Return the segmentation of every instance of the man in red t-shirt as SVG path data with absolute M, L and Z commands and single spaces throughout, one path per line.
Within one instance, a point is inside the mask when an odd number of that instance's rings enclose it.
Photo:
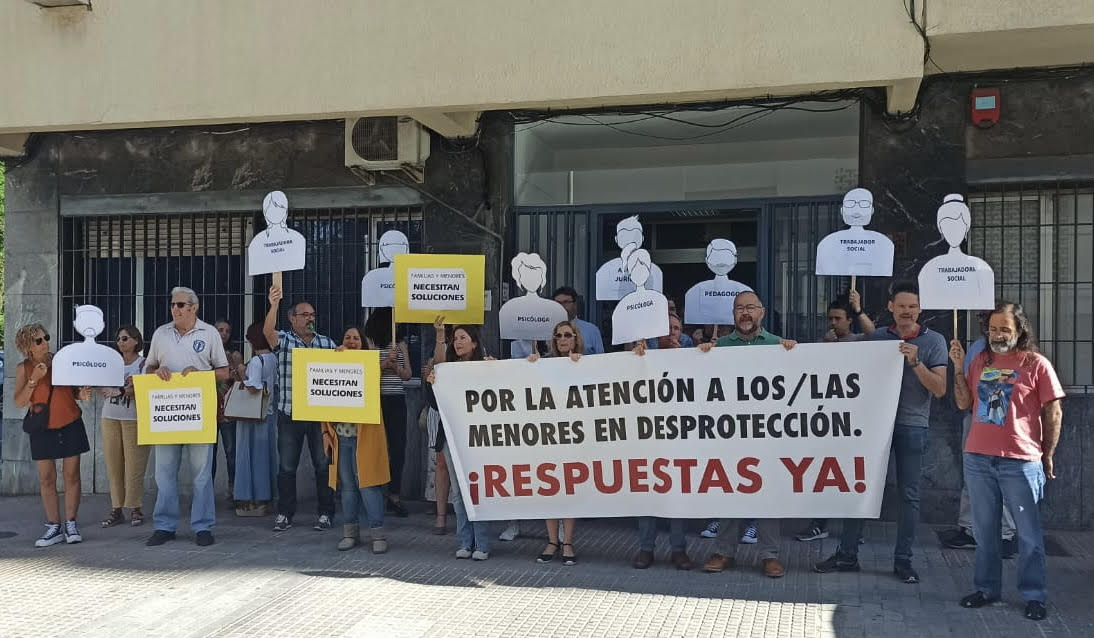
M 972 409 L 972 425 L 965 443 L 964 476 L 971 500 L 974 534 L 977 541 L 974 582 L 977 591 L 961 599 L 961 606 L 976 609 L 1001 598 L 1000 517 L 1004 501 L 1013 515 L 1019 540 L 1018 589 L 1026 603 L 1025 616 L 1035 621 L 1047 617 L 1044 542 L 1039 507 L 1046 480 L 1055 478 L 1053 460 L 1061 428 L 1063 390 L 1049 361 L 1037 352 L 1031 325 L 1020 304 L 1000 301 L 989 317 L 987 337 L 989 348 L 972 359 L 967 376 L 962 371 L 965 352 L 959 340 L 951 341 L 950 357 L 956 365 L 955 400 L 959 409 Z

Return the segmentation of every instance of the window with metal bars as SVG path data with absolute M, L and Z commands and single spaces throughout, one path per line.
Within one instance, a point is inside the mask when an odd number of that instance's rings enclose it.
M 986 260 L 994 270 L 997 297 L 1021 303 L 1032 323 L 1042 351 L 1054 364 L 1062 382 L 1072 392 L 1094 392 L 1094 262 L 1094 184 L 994 185 L 976 189 L 969 197 L 972 225 L 969 237 L 969 252 Z M 979 330 L 974 313 L 969 313 L 969 334 L 976 334 Z
M 247 325 L 263 319 L 268 308 L 267 295 L 272 276 L 246 276 L 246 248 L 253 234 L 264 229 L 263 215 L 248 211 L 183 215 L 101 215 L 61 219 L 60 299 L 61 339 L 67 344 L 76 338 L 70 320 L 73 306 L 92 303 L 103 309 L 107 330 L 99 339 L 108 342 L 119 327 L 133 322 L 148 339 L 157 326 L 171 321 L 168 303 L 173 286 L 194 288 L 202 304 L 198 315 L 208 323 L 223 319 L 233 326 L 232 346 L 241 350 Z M 378 265 L 377 241 L 384 231 L 398 229 L 408 236 L 412 253 L 421 250 L 422 220 L 420 208 L 391 208 L 293 209 L 288 223 L 308 240 L 306 269 L 283 273 L 284 311 L 297 301 L 307 301 L 315 307 L 317 331 L 339 341 L 347 325 L 363 326 L 369 310 L 360 306 L 360 282 L 365 272 Z M 415 374 L 421 369 L 422 345 L 418 326 L 400 327 L 400 334 L 407 338 Z M 283 311 L 278 327 L 289 328 Z

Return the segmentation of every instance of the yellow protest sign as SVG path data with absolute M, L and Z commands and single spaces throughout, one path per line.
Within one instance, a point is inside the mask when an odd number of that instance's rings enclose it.
M 394 257 L 395 304 L 394 309 L 395 321 L 399 323 L 432 323 L 438 315 L 444 316 L 446 324 L 484 324 L 484 281 L 485 255 L 401 254 Z
M 213 371 L 191 372 L 185 376 L 179 373 L 172 374 L 170 381 L 164 381 L 154 374 L 135 375 L 133 379 L 138 421 L 138 445 L 190 444 L 211 444 L 216 442 L 217 432 L 217 399 L 215 375 Z
M 347 350 L 340 352 L 326 349 L 296 348 L 292 352 L 292 419 L 299 421 L 317 421 L 355 423 L 381 423 L 379 350 Z

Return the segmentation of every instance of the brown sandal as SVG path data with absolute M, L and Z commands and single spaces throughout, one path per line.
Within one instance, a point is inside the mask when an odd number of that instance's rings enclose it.
M 107 517 L 101 521 L 102 528 L 107 528 L 122 523 L 124 520 L 121 507 L 112 509 Z
M 131 512 L 130 518 L 130 522 L 132 526 L 138 526 L 142 525 L 144 521 L 144 517 L 142 512 L 140 508 L 134 508 Z

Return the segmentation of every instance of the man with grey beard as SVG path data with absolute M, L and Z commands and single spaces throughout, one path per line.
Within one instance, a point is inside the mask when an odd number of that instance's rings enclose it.
M 1018 590 L 1026 602 L 1025 618 L 1042 621 L 1047 615 L 1045 578 L 1046 564 L 1039 504 L 1043 497 L 1046 479 L 1054 479 L 1054 455 L 1061 429 L 1063 389 L 1049 361 L 1038 353 L 1032 328 L 1020 304 L 1000 300 L 989 318 L 986 335 L 989 349 L 974 357 L 966 376 L 961 370 L 965 352 L 959 340 L 951 341 L 950 356 L 957 370 L 954 391 L 957 407 L 972 410 L 972 423 L 964 451 L 964 476 L 971 500 L 974 536 L 977 540 L 974 581 L 976 591 L 959 601 L 964 608 L 979 608 L 998 600 L 1001 595 L 1000 516 L 1004 501 L 1009 505 L 1019 537 Z

